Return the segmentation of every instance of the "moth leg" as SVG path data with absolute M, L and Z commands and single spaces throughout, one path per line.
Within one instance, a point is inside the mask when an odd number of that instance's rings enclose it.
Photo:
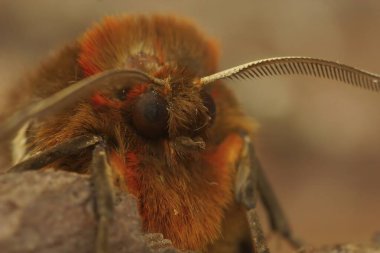
M 257 183 L 257 167 L 258 161 L 255 156 L 252 144 L 250 138 L 247 134 L 242 134 L 243 140 L 244 141 L 240 159 L 237 169 L 235 188 L 235 197 L 238 202 L 244 205 L 248 212 L 246 212 L 251 233 L 253 243 L 254 253 L 269 253 L 269 250 L 267 246 L 265 236 L 256 211 L 257 191 L 258 184 Z
M 244 141 L 244 145 L 241 159 L 241 168 L 239 167 L 240 174 L 242 174 L 241 178 L 237 177 L 237 185 L 243 185 L 235 191 L 242 196 L 238 196 L 238 197 L 246 207 L 252 209 L 255 207 L 256 199 L 255 189 L 257 189 L 260 195 L 261 199 L 268 214 L 270 225 L 272 230 L 281 234 L 294 248 L 300 248 L 302 245 L 301 241 L 293 236 L 285 215 L 266 177 L 259 161 L 255 154 L 253 146 L 248 135 L 244 133 L 242 134 Z
M 100 142 L 93 151 L 93 156 L 91 164 L 92 172 L 92 179 L 94 190 L 94 199 L 95 211 L 97 223 L 95 243 L 95 253 L 108 253 L 108 231 L 109 225 L 112 220 L 114 211 L 114 195 L 112 185 L 112 177 L 111 173 L 112 173 L 110 165 L 108 164 L 106 152 L 104 144 Z
M 257 160 L 256 167 L 259 193 L 264 206 L 268 214 L 270 225 L 272 230 L 282 235 L 293 247 L 298 248 L 302 247 L 303 243 L 293 235 L 286 217 L 282 209 L 272 188 L 268 181 L 260 164 Z
M 95 145 L 101 141 L 101 137 L 96 136 L 83 136 L 75 137 L 69 140 L 59 144 L 49 149 L 39 152 L 36 154 L 31 156 L 25 160 L 15 165 L 9 169 L 9 172 L 19 172 L 31 170 L 37 170 L 51 163 L 64 156 L 76 154 L 81 150 L 88 148 Z

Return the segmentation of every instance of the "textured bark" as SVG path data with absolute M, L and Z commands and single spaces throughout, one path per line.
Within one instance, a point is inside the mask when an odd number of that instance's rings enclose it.
M 0 252 L 5 253 L 48 253 L 72 252 L 81 253 L 94 252 L 94 243 L 96 224 L 93 206 L 91 184 L 88 176 L 53 170 L 18 173 L 11 173 L 0 175 Z M 157 234 L 146 236 L 141 233 L 141 224 L 135 201 L 131 195 L 126 194 L 119 197 L 115 210 L 114 220 L 110 229 L 110 252 L 122 253 L 127 252 L 139 253 L 158 252 L 181 252 L 171 248 L 168 240 L 164 240 L 161 235 Z M 315 249 L 306 249 L 299 252 L 307 253 L 380 253 L 380 247 L 353 245 L 348 245 Z M 162 248 L 155 251 L 151 248 Z M 149 247 L 146 243 L 148 237 Z
M 0 176 L 0 252 L 5 253 L 42 253 L 47 252 L 51 253 L 70 252 L 94 252 L 94 243 L 96 224 L 92 198 L 91 185 L 88 176 L 59 171 L 39 171 L 37 172 L 13 173 L 5 174 Z M 141 225 L 135 202 L 132 196 L 125 194 L 119 198 L 115 210 L 114 220 L 110 230 L 110 252 L 134 252 L 138 253 L 153 252 L 146 244 L 141 232 Z M 151 241 L 154 246 L 160 244 L 159 236 L 152 236 Z M 177 252 L 167 248 L 167 252 Z

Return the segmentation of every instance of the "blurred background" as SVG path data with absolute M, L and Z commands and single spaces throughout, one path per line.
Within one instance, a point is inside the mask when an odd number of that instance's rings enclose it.
M 255 141 L 258 154 L 296 234 L 307 242 L 316 245 L 349 242 L 369 242 L 375 231 L 380 231 L 380 112 L 380 95 L 331 81 L 322 81 L 311 78 L 291 77 L 245 82 L 230 82 L 230 87 L 234 89 L 245 111 L 262 125 Z M 60 1 L 42 0 L 24 1 L 0 0 L 0 109 L 11 105 L 4 103 L 7 92 L 25 72 L 32 69 L 51 52 L 80 35 L 89 26 L 105 15 L 125 13 L 173 13 L 193 19 L 207 34 L 218 39 L 221 47 L 220 70 L 260 58 L 295 55 L 309 56 L 335 60 L 380 74 L 380 2 L 376 0 L 357 1 L 353 0 L 311 0 L 265 1 L 255 0 L 227 1 L 211 0 L 206 1 L 150 0 L 139 1 L 102 0 Z M 287 250 L 287 243 L 281 243 L 276 236 L 271 236 L 272 248 L 278 252 Z

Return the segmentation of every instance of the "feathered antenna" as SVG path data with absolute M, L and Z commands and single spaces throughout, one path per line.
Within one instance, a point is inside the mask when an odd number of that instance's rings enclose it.
M 371 73 L 346 65 L 331 61 L 307 57 L 280 57 L 259 60 L 240 65 L 202 78 L 196 82 L 197 85 L 204 86 L 220 79 L 249 79 L 287 75 L 302 75 L 311 76 L 335 80 L 374 91 L 380 91 L 380 76 L 376 74 Z M 117 83 L 117 79 L 128 78 L 138 81 L 148 82 L 157 85 L 165 85 L 166 81 L 148 75 L 148 74 L 135 70 L 109 70 L 84 79 L 58 92 L 50 97 L 29 106 L 17 112 L 0 125 L 0 140 L 11 134 L 15 131 L 23 124 L 32 118 L 50 115 L 60 109 L 70 104 L 80 100 L 83 96 L 87 95 L 96 88 L 114 83 Z
M 91 76 L 71 85 L 47 98 L 26 107 L 16 112 L 10 117 L 0 124 L 0 140 L 7 137 L 19 128 L 19 127 L 32 118 L 50 115 L 58 110 L 78 101 L 85 96 L 90 94 L 93 90 L 106 85 L 118 84 L 120 80 L 131 79 L 137 81 L 148 82 L 157 85 L 163 85 L 166 83 L 162 80 L 158 79 L 140 71 L 134 70 L 110 70 Z
M 240 65 L 211 75 L 201 78 L 197 85 L 204 86 L 217 80 L 226 78 L 233 79 L 252 79 L 264 77 L 269 77 L 285 75 L 303 75 L 329 79 L 339 81 L 373 91 L 380 91 L 380 76 L 376 74 L 370 73 L 341 63 L 314 58 L 306 57 L 278 57 L 259 60 Z

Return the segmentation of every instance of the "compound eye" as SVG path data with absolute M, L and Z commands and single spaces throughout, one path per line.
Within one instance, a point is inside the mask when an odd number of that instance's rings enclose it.
M 128 88 L 124 88 L 120 89 L 115 92 L 115 96 L 118 100 L 123 101 L 125 100 L 129 90 L 131 89 Z
M 204 91 L 201 95 L 203 101 L 203 105 L 208 109 L 208 114 L 210 118 L 209 123 L 209 125 L 212 124 L 216 116 L 216 105 L 211 95 L 205 92 Z
M 156 92 L 152 91 L 143 94 L 138 97 L 136 101 L 132 110 L 132 121 L 133 125 L 138 133 L 143 136 L 147 138 L 153 139 L 157 139 L 163 137 L 167 134 L 168 127 L 167 126 L 168 118 L 167 103 L 164 98 L 159 95 Z

